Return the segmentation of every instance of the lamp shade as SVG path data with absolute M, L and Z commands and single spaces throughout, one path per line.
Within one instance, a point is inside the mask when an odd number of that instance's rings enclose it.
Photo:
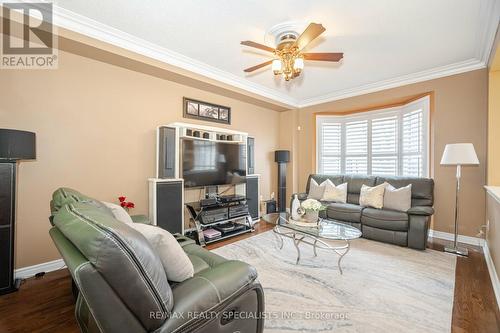
M 17 130 L 7 129 L 0 129 L 0 160 L 19 160 L 36 159 L 36 137 L 35 133 L 31 132 Z
M 459 143 L 455 144 L 447 144 L 443 153 L 440 165 L 478 165 L 479 161 L 472 143 Z
M 286 150 L 279 150 L 275 151 L 275 162 L 280 163 L 288 163 L 290 159 L 290 151 Z

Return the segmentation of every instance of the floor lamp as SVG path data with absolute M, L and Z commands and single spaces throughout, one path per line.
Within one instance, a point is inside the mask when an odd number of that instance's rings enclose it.
M 7 129 L 0 129 L 0 295 L 6 294 L 16 291 L 19 287 L 20 280 L 16 279 L 14 275 L 15 255 L 15 219 L 16 197 L 16 183 L 17 163 L 21 160 L 36 159 L 36 154 L 35 133 L 23 131 Z
M 474 147 L 472 143 L 459 143 L 457 144 L 447 144 L 443 153 L 440 165 L 456 165 L 456 182 L 454 226 L 455 229 L 454 234 L 454 241 L 453 246 L 446 246 L 443 251 L 463 256 L 468 256 L 468 250 L 464 247 L 460 247 L 457 245 L 458 231 L 459 198 L 461 170 L 462 165 L 478 165 L 479 163 Z

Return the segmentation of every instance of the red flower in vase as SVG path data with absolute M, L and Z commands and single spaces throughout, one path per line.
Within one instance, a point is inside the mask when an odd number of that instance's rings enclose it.
M 125 196 L 122 196 L 118 197 L 119 202 L 121 207 L 125 209 L 128 213 L 129 209 L 135 208 L 135 204 L 133 202 L 129 202 L 125 201 L 126 199 L 126 197 Z

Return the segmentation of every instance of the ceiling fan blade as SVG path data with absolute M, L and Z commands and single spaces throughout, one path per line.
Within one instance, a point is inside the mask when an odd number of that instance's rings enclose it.
M 327 61 L 336 62 L 340 61 L 343 57 L 343 53 L 304 53 L 302 54 L 305 60 L 322 61 Z
M 326 29 L 320 24 L 315 23 L 311 23 L 306 29 L 298 38 L 295 43 L 299 50 L 303 49 L 305 47 L 313 40 L 323 33 Z
M 248 46 L 256 48 L 270 52 L 274 52 L 275 50 L 275 49 L 262 44 L 257 43 L 252 41 L 242 41 L 241 44 L 242 45 Z
M 270 60 L 265 62 L 249 68 L 245 69 L 244 72 L 248 72 L 246 73 L 252 72 L 256 70 L 271 64 L 273 60 Z

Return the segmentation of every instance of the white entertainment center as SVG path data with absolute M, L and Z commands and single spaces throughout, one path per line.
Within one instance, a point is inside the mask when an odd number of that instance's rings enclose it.
M 254 149 L 255 139 L 244 132 L 222 128 L 202 125 L 177 122 L 157 127 L 156 165 L 156 177 L 149 179 L 149 214 L 153 224 L 157 225 L 173 233 L 187 234 L 194 238 L 202 245 L 253 230 L 253 224 L 259 220 L 259 175 L 254 173 L 255 168 Z M 206 238 L 215 233 L 215 238 Z M 234 224 L 234 231 L 230 230 Z M 227 207 L 227 213 L 223 212 Z M 242 223 L 246 228 L 242 228 Z

